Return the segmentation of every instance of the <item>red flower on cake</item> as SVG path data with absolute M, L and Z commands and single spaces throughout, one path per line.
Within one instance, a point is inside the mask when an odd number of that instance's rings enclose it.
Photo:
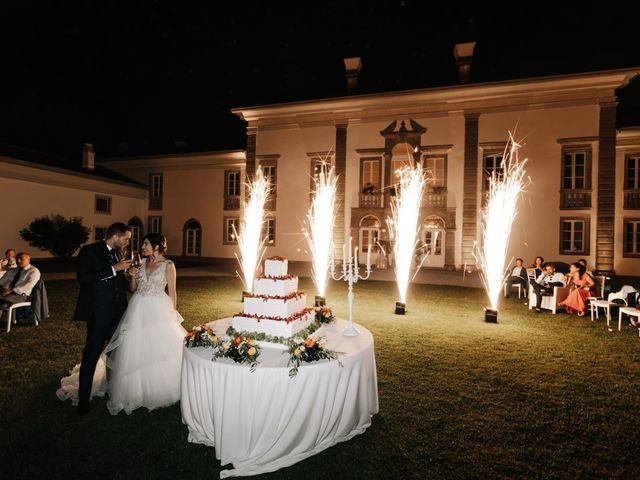
M 283 261 L 287 261 L 287 259 L 285 257 L 281 256 L 274 256 L 270 257 L 266 260 Z

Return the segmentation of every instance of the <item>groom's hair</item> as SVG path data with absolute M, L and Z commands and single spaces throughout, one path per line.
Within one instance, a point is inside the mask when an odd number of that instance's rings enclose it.
M 122 236 L 127 232 L 131 232 L 131 227 L 121 222 L 116 222 L 109 226 L 106 232 L 105 238 L 108 239 L 112 237 L 113 235 Z

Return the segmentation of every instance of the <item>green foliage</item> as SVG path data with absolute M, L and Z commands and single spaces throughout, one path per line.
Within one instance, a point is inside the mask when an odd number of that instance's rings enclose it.
M 70 258 L 89 238 L 89 229 L 82 225 L 82 218 L 78 217 L 72 217 L 68 219 L 59 214 L 54 215 L 39 217 L 32 221 L 28 227 L 24 228 L 19 232 L 22 239 L 26 241 L 32 246 L 44 251 L 48 251 L 54 256 L 60 258 Z

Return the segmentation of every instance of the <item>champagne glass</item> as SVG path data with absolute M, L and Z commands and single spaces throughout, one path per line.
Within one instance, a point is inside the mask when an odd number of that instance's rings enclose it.
M 141 260 L 140 254 L 136 252 L 135 255 L 132 251 L 132 261 L 133 259 L 132 266 L 138 268 L 142 265 Z

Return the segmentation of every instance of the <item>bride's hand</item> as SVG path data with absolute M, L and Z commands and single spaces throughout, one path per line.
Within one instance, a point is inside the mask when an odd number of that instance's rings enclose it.
M 134 267 L 130 267 L 127 272 L 130 277 L 137 278 L 140 271 L 138 268 Z

